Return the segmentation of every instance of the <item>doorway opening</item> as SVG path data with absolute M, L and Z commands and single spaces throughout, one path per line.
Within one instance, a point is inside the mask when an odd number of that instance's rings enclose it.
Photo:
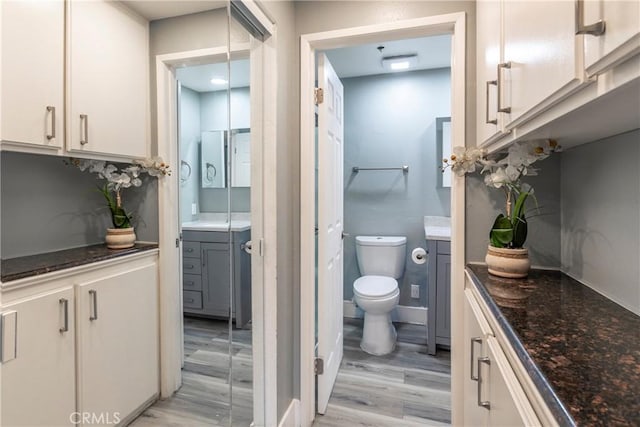
M 355 405 L 339 403 L 349 388 L 361 390 L 363 401 L 373 401 L 384 412 L 373 416 L 389 416 L 388 421 L 451 421 L 450 382 L 450 362 L 447 351 L 429 359 L 428 352 L 435 353 L 436 333 L 427 333 L 427 325 L 435 327 L 439 322 L 451 326 L 448 320 L 456 296 L 449 295 L 451 303 L 431 291 L 436 288 L 437 274 L 426 262 L 436 261 L 438 246 L 425 257 L 428 242 L 425 227 L 429 221 L 443 221 L 450 216 L 454 238 L 451 246 L 454 264 L 461 265 L 464 261 L 463 233 L 459 231 L 463 222 L 464 186 L 459 180 L 454 180 L 452 190 L 446 189 L 447 179 L 439 171 L 442 159 L 448 149 L 445 137 L 453 135 L 461 146 L 464 140 L 464 13 L 302 36 L 301 123 L 302 148 L 315 136 L 309 120 L 313 113 L 309 87 L 314 81 L 316 67 L 318 86 L 324 89 L 318 107 L 318 147 L 302 152 L 302 194 L 312 193 L 312 197 L 302 198 L 302 271 L 301 402 L 303 425 L 311 424 L 317 412 L 345 417 Z M 364 273 L 359 250 L 380 237 L 394 240 L 393 246 L 401 246 L 401 272 L 388 274 L 399 287 L 384 294 L 401 305 L 391 310 L 398 327 L 398 344 L 394 347 L 396 331 L 391 328 L 389 344 L 377 349 L 363 339 L 363 310 L 354 281 L 364 274 L 387 275 L 382 273 Z M 428 69 L 384 75 L 380 66 L 392 68 L 393 63 L 408 62 L 409 67 L 419 62 L 417 46 L 430 44 L 428 60 L 436 61 Z M 420 385 L 403 382 L 408 370 L 430 383 L 430 398 L 416 398 Z M 327 409 L 343 355 L 342 366 L 346 368 L 337 383 L 337 396 Z M 338 81 L 327 80 L 327 62 L 335 65 Z M 355 65 L 366 64 L 368 55 L 373 66 L 369 72 L 353 70 Z M 317 277 L 318 289 L 308 293 L 305 283 Z M 318 243 L 308 232 L 317 216 Z M 343 115 L 344 138 L 335 125 Z M 427 319 L 428 311 L 439 314 L 438 320 Z M 455 343 L 441 339 L 437 344 L 455 347 Z M 437 44 L 445 62 L 437 63 Z M 452 290 L 460 276 L 455 274 L 451 278 Z M 309 366 L 323 367 L 317 376 Z M 369 323 L 369 335 L 380 337 L 381 331 L 373 333 Z M 395 381 L 398 387 L 392 391 L 387 386 Z M 308 174 L 310 164 L 316 164 L 317 169 Z M 342 57 L 351 58 L 342 67 Z M 367 372 L 373 376 L 368 383 Z

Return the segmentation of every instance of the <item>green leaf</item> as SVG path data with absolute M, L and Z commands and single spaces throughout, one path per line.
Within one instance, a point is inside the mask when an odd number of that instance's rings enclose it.
M 511 221 L 506 217 L 502 214 L 499 214 L 494 222 L 493 226 L 490 232 L 490 239 L 492 246 L 497 247 L 506 247 L 510 244 L 513 239 L 513 227 Z
M 525 207 L 525 202 L 528 196 L 529 196 L 529 192 L 521 192 L 518 197 L 515 204 L 512 214 L 511 219 L 512 224 L 516 225 L 517 218 L 524 217 Z
M 522 248 L 525 242 L 527 237 L 528 227 L 527 222 L 523 214 L 517 218 L 513 225 L 513 235 L 512 246 L 515 248 Z

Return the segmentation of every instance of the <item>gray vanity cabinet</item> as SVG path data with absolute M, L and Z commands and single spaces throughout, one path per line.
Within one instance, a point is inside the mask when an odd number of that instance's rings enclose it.
M 250 255 L 243 250 L 243 245 L 250 240 L 250 230 L 237 232 L 190 231 L 184 230 L 183 235 L 183 305 L 184 313 L 193 315 L 226 318 L 230 315 L 235 319 L 237 328 L 246 326 L 251 319 L 251 284 Z M 233 280 L 233 305 L 230 310 L 231 277 Z
M 450 348 L 450 343 L 451 331 L 450 327 L 451 313 L 451 298 L 450 294 L 451 288 L 451 268 L 450 245 L 450 241 L 432 240 L 428 240 L 427 245 L 429 254 L 428 263 L 428 276 L 429 296 L 428 319 L 427 323 L 428 333 L 427 340 L 428 354 L 435 355 L 437 344 Z

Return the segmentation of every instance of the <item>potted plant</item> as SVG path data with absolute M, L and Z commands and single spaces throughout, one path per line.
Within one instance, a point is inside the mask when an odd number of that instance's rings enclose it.
M 485 174 L 484 182 L 489 187 L 502 189 L 506 197 L 505 211 L 498 214 L 491 228 L 489 235 L 490 244 L 487 251 L 486 260 L 490 273 L 501 277 L 516 278 L 526 277 L 530 267 L 528 249 L 524 247 L 528 231 L 525 203 L 529 197 L 535 198 L 533 188 L 521 180 L 525 177 L 537 175 L 537 170 L 532 165 L 536 162 L 546 158 L 552 153 L 559 150 L 556 140 L 535 140 L 526 142 L 517 142 L 510 146 L 507 153 L 498 153 L 488 156 L 485 149 L 455 147 L 450 159 L 443 159 L 444 165 L 443 170 L 450 167 L 455 174 L 459 176 L 475 172 L 479 169 L 479 174 Z
M 105 184 L 99 188 L 105 199 L 111 214 L 113 228 L 108 228 L 105 239 L 108 249 L 122 249 L 132 247 L 135 242 L 136 236 L 132 225 L 133 215 L 125 210 L 122 201 L 122 190 L 131 186 L 138 187 L 142 185 L 141 175 L 145 173 L 156 178 L 171 174 L 170 167 L 159 158 L 148 159 L 137 161 L 133 164 L 121 167 L 103 161 L 72 158 L 68 162 L 82 170 L 97 174 L 97 178 L 105 180 Z

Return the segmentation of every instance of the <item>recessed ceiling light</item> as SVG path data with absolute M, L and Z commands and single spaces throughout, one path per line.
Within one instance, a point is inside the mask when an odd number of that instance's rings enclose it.
M 210 81 L 212 84 L 217 85 L 224 85 L 228 83 L 229 82 L 225 79 L 220 77 L 213 77 Z
M 382 66 L 386 69 L 392 71 L 402 71 L 407 70 L 417 65 L 417 54 L 411 54 L 409 55 L 403 55 L 384 57 L 382 59 Z

